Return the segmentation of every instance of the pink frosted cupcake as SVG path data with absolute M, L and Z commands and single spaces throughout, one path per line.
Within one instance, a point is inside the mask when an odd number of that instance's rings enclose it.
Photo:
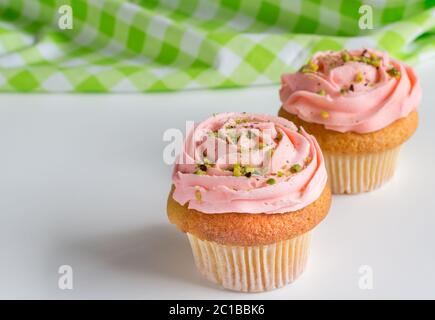
M 372 190 L 380 186 L 393 176 L 395 169 L 400 147 L 415 131 L 418 125 L 418 115 L 416 109 L 421 99 L 421 89 L 414 71 L 408 66 L 396 60 L 390 59 L 387 53 L 370 50 L 353 50 L 355 51 L 327 52 L 318 53 L 296 73 L 283 75 L 280 96 L 282 104 L 279 115 L 288 119 L 301 126 L 316 137 L 324 154 L 333 193 L 358 193 Z
M 308 255 L 311 231 L 326 215 L 330 206 L 331 196 L 322 154 L 314 137 L 287 120 L 278 117 L 254 114 L 224 113 L 208 118 L 188 134 L 181 154 L 174 168 L 172 189 L 168 198 L 168 216 L 171 222 L 188 235 L 198 269 L 208 279 L 229 289 L 248 292 L 263 291 L 280 287 L 295 280 L 304 270 Z

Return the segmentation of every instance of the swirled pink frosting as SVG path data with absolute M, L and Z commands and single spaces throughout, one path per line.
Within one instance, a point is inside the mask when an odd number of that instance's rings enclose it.
M 321 195 L 327 180 L 327 176 L 323 157 L 315 138 L 285 119 L 272 116 L 241 113 L 223 113 L 212 116 L 199 124 L 187 134 L 181 154 L 177 158 L 172 177 L 175 188 L 173 198 L 182 205 L 188 203 L 188 207 L 206 213 L 224 213 L 228 212 L 249 213 L 284 213 L 300 209 L 315 201 Z
M 317 53 L 308 64 L 296 73 L 283 75 L 280 96 L 283 108 L 288 112 L 296 115 L 301 119 L 308 122 L 322 124 L 328 129 L 340 132 L 346 132 L 351 131 L 359 133 L 372 132 L 384 128 L 398 119 L 406 116 L 417 107 L 421 99 L 421 89 L 417 78 L 413 70 L 408 66 L 396 60 L 390 59 L 387 53 L 370 50 L 353 50 L 355 51 L 327 52 Z

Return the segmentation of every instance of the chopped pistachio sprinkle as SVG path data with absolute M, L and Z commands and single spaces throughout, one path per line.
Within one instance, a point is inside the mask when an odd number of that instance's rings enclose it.
M 329 118 L 329 114 L 328 112 L 323 110 L 323 111 L 320 112 L 320 116 L 324 119 L 325 119 Z
M 309 62 L 301 68 L 301 72 L 304 73 L 313 73 L 317 71 L 319 67 L 318 65 L 311 61 Z
M 362 56 L 360 59 L 361 62 L 368 64 L 370 64 L 371 60 L 369 57 Z
M 341 56 L 343 61 L 346 62 L 348 62 L 350 59 L 351 58 L 349 53 L 346 51 L 344 51 Z
M 200 191 L 201 190 L 195 190 L 195 199 L 199 202 L 203 201 L 202 200 L 202 195 Z
M 233 167 L 232 172 L 233 170 L 233 176 L 239 177 L 240 176 L 244 176 L 249 178 L 254 174 L 259 174 L 257 170 L 255 168 L 248 166 L 243 166 L 239 164 L 235 164 Z
M 240 124 L 245 123 L 251 121 L 251 119 L 247 119 L 247 118 L 245 119 L 236 119 L 235 122 L 236 124 Z
M 248 178 L 249 178 L 253 175 L 252 174 L 256 172 L 254 168 L 248 166 L 244 168 L 245 175 L 244 173 L 244 175 Z
M 351 55 L 346 51 L 342 52 L 341 57 L 344 63 L 351 61 L 356 62 L 361 62 L 373 66 L 377 68 L 380 66 L 381 62 L 381 58 L 374 54 L 371 54 L 369 58 L 365 55 L 367 51 L 365 50 L 360 56 L 356 55 Z
M 258 144 L 258 148 L 261 149 L 263 149 L 265 145 L 263 142 L 259 142 Z
M 355 81 L 355 82 L 359 83 L 363 81 L 363 75 L 361 71 L 360 71 L 356 74 Z
M 248 167 L 244 167 L 246 168 L 244 169 L 246 173 L 254 173 L 255 171 L 255 169 L 251 167 L 247 166 Z
M 381 63 L 381 59 L 377 57 L 376 58 L 372 58 L 371 61 L 371 63 L 370 64 L 375 67 L 377 68 L 380 67 Z
M 300 171 L 301 171 L 302 168 L 301 165 L 297 164 L 294 164 L 290 169 L 290 170 L 292 173 L 296 173 Z
M 241 176 L 242 174 L 242 169 L 240 165 L 241 164 L 235 164 L 233 168 L 233 176 Z
M 349 91 L 345 88 L 341 88 L 340 90 L 340 94 L 344 95 L 345 94 Z
M 392 77 L 399 78 L 400 76 L 400 71 L 399 71 L 394 67 L 390 68 L 392 69 L 387 70 L 387 73 Z
M 277 174 L 278 177 L 281 177 L 285 174 L 281 171 L 278 171 Z
M 326 91 L 323 89 L 322 89 L 317 92 L 320 96 L 325 96 L 326 95 Z
M 206 172 L 200 169 L 197 169 L 194 173 L 198 175 L 206 175 Z
M 273 178 L 270 178 L 265 182 L 270 185 L 274 185 L 276 182 L 277 181 Z

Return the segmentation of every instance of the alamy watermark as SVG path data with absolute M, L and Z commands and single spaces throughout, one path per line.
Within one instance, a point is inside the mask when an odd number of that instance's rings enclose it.
M 58 288 L 62 290 L 73 290 L 74 286 L 73 281 L 74 281 L 73 274 L 73 268 L 69 265 L 61 265 L 58 269 L 58 274 L 60 274 L 59 278 L 58 279 Z
M 61 30 L 65 30 L 69 29 L 69 30 L 73 29 L 73 10 L 71 6 L 69 5 L 63 5 L 59 7 L 58 11 L 59 15 L 58 22 L 58 26 Z
M 364 290 L 371 290 L 374 288 L 373 269 L 371 266 L 367 265 L 362 265 L 358 268 L 358 272 L 360 276 L 358 280 L 358 285 L 359 289 Z
M 358 11 L 361 16 L 360 17 L 358 23 L 360 29 L 362 30 L 373 29 L 373 8 L 369 5 L 361 5 Z
M 176 163 L 182 165 L 216 165 L 222 168 L 230 168 L 234 165 L 246 165 L 265 168 L 272 165 L 272 157 L 274 150 L 285 134 L 284 130 L 274 126 L 265 128 L 260 125 L 250 123 L 251 119 L 236 119 L 235 122 L 227 123 L 219 129 L 201 128 L 195 127 L 194 121 L 186 121 L 186 139 L 183 138 L 183 134 L 180 129 L 170 128 L 164 131 L 163 136 L 163 141 L 168 143 L 163 150 L 163 160 L 165 164 L 170 165 Z

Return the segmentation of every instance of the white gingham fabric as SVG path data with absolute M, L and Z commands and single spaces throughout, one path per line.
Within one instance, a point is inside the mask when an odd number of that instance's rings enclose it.
M 104 0 L 0 0 L 0 92 L 142 92 L 180 90 L 194 88 L 223 88 L 278 83 L 281 74 L 297 69 L 317 50 L 336 50 L 344 48 L 370 47 L 385 50 L 395 57 L 413 64 L 435 58 L 435 0 L 385 0 L 381 1 L 339 0 L 146 0 L 138 1 Z M 65 4 L 72 7 L 73 29 L 59 29 L 59 8 Z M 367 8 L 372 11 L 373 29 L 361 29 L 359 23 Z

